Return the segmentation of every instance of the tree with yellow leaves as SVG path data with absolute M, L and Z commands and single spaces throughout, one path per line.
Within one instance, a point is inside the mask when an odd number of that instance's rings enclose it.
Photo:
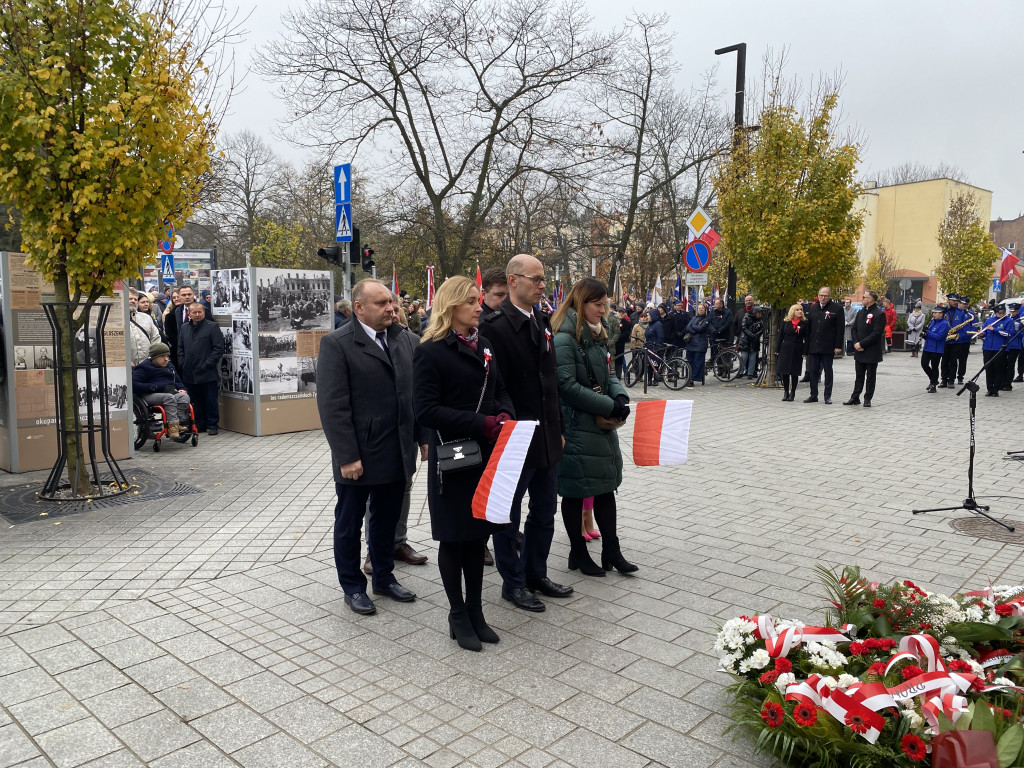
M 722 243 L 718 247 L 733 263 L 758 300 L 773 306 L 773 328 L 778 328 L 783 314 L 795 301 L 815 296 L 819 287 L 849 284 L 860 269 L 855 247 L 863 221 L 852 209 L 861 189 L 854 179 L 858 155 L 858 146 L 838 139 L 834 117 L 838 103 L 837 90 L 825 88 L 818 102 L 804 115 L 784 97 L 777 81 L 760 114 L 757 133 L 745 132 L 737 134 L 730 157 L 721 164 L 715 178 Z M 774 355 L 769 355 L 769 385 L 774 381 Z
M 938 229 L 937 238 L 942 256 L 936 271 L 942 293 L 955 293 L 972 297 L 976 301 L 987 296 L 995 270 L 995 264 L 1000 255 L 1000 250 L 993 242 L 978 213 L 978 200 L 969 193 L 961 193 L 951 200 L 945 217 Z
M 232 33 L 221 24 L 206 24 L 215 34 L 198 32 L 195 23 L 203 9 L 166 0 L 0 0 L 0 198 L 21 212 L 22 249 L 53 287 L 55 302 L 89 307 L 111 292 L 115 283 L 134 275 L 153 256 L 166 219 L 179 226 L 191 214 L 209 165 L 216 124 L 209 98 L 215 76 L 203 62 L 201 56 Z M 93 492 L 75 430 L 79 422 L 75 382 L 68 376 L 59 383 L 65 421 L 68 476 L 81 494 Z M 61 329 L 64 343 L 57 353 L 70 366 L 73 339 L 84 323 L 84 311 L 77 311 L 69 326 Z

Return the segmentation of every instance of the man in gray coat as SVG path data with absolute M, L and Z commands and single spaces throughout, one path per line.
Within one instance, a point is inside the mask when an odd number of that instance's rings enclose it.
M 352 291 L 353 319 L 322 339 L 318 359 L 318 407 L 322 425 L 331 450 L 336 492 L 334 543 L 335 563 L 347 605 L 358 614 L 372 614 L 377 610 L 366 592 L 367 581 L 360 567 L 360 540 L 363 516 L 368 499 L 370 510 L 367 539 L 372 569 L 373 593 L 404 602 L 415 600 L 415 594 L 398 583 L 394 575 L 394 539 L 406 485 L 415 470 L 416 450 L 413 405 L 412 358 L 414 337 L 395 324 L 391 293 L 381 281 L 369 279 L 359 282 Z

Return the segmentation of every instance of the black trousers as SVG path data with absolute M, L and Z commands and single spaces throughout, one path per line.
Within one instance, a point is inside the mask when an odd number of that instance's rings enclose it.
M 935 385 L 939 383 L 940 368 L 940 364 L 944 353 L 924 351 L 921 355 L 921 366 L 928 376 L 931 385 Z
M 966 371 L 967 360 L 971 346 L 969 342 L 962 343 L 947 343 L 942 357 L 942 380 L 951 384 L 957 378 L 962 379 Z
M 807 369 L 810 388 L 810 394 L 813 398 L 818 396 L 818 382 L 823 370 L 824 372 L 824 399 L 831 399 L 833 384 L 833 353 L 826 354 L 808 353 L 807 358 Z
M 877 363 L 873 362 L 867 362 L 855 361 L 855 387 L 850 399 L 858 400 L 863 390 L 865 401 L 871 401 L 874 395 L 877 369 Z
M 508 589 L 525 588 L 527 581 L 541 580 L 547 576 L 546 565 L 554 533 L 554 520 L 558 509 L 557 492 L 558 473 L 556 464 L 549 467 L 524 469 L 522 473 L 514 495 L 510 515 L 511 525 L 504 527 L 492 535 L 495 565 Z M 530 496 L 526 520 L 523 526 L 523 540 L 520 553 L 516 551 L 516 535 L 520 528 L 522 500 L 528 491 Z
M 370 511 L 367 539 L 374 587 L 382 588 L 396 582 L 393 572 L 395 528 L 400 515 L 406 482 L 400 480 L 387 484 L 361 486 L 336 482 L 337 503 L 335 508 L 334 557 L 340 585 L 346 594 L 365 592 L 367 581 L 360 567 L 361 528 L 368 498 Z
M 1022 350 L 1016 348 L 1012 349 L 1007 348 L 1004 352 L 1005 360 L 1003 374 L 1003 385 L 1005 389 L 1011 389 L 1015 370 L 1019 362 Z
M 1005 362 L 1002 354 L 998 359 L 994 359 L 1000 354 L 1000 350 L 983 350 L 983 358 L 987 366 L 985 370 L 986 384 L 987 393 L 997 393 L 1002 387 L 1004 379 L 1004 372 Z

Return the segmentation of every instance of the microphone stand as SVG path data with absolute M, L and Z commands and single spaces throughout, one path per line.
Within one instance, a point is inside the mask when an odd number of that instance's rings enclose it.
M 976 382 L 983 372 L 1000 359 L 1009 344 L 1024 333 L 1024 324 L 1021 329 L 1005 341 L 995 355 L 981 367 L 975 375 L 956 393 L 959 398 L 965 391 L 969 391 L 969 416 L 970 432 L 968 482 L 968 496 L 960 505 L 947 507 L 912 510 L 913 515 L 931 512 L 966 510 L 977 514 L 999 525 L 1010 532 L 1014 532 L 1014 527 L 988 514 L 990 506 L 979 504 L 974 494 L 974 466 L 976 447 L 976 438 L 975 434 L 977 393 L 981 387 Z

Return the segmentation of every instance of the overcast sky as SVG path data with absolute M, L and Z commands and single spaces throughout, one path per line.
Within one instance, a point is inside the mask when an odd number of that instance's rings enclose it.
M 717 65 L 723 108 L 732 112 L 736 54 L 715 58 L 713 49 L 746 41 L 748 78 L 758 75 L 765 50 L 788 48 L 788 74 L 807 80 L 821 73 L 845 73 L 842 105 L 847 119 L 867 139 L 862 150 L 862 179 L 869 179 L 872 172 L 908 162 L 936 165 L 942 162 L 962 167 L 972 184 L 993 191 L 992 218 L 1017 218 L 1024 210 L 1024 0 L 860 0 L 848 3 L 795 0 L 719 0 L 703 3 L 662 0 L 641 0 L 632 4 L 605 0 L 592 0 L 587 5 L 597 24 L 607 29 L 620 25 L 630 9 L 643 13 L 668 13 L 676 39 L 681 82 L 698 82 L 704 71 Z M 247 128 L 267 138 L 290 161 L 301 162 L 305 155 L 284 145 L 272 135 L 273 123 L 285 109 L 256 73 L 248 73 L 223 127 L 227 133 Z M 246 71 L 258 47 L 278 34 L 280 15 L 290 7 L 302 8 L 297 0 L 224 0 L 250 15 L 246 40 L 236 51 L 239 68 Z

